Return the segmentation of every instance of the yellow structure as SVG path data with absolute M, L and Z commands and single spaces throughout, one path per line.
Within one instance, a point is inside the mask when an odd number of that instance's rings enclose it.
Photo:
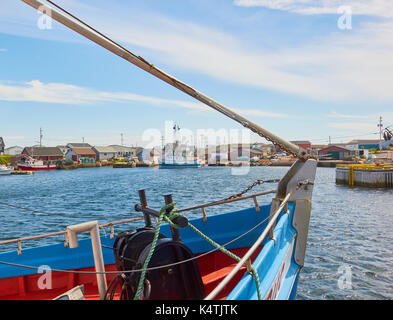
M 393 163 L 383 164 L 364 164 L 338 164 L 336 167 L 336 182 L 344 184 L 348 183 L 349 186 L 352 187 L 356 185 L 362 186 L 379 187 L 392 187 Z

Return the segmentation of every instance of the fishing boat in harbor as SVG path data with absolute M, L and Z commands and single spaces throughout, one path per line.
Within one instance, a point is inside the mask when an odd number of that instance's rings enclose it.
M 9 175 L 11 174 L 12 168 L 8 167 L 4 165 L 0 165 L 0 175 Z
M 46 164 L 41 160 L 37 160 L 31 157 L 26 156 L 25 161 L 17 164 L 18 169 L 24 171 L 39 171 L 56 170 L 56 165 L 54 164 Z
M 186 168 L 202 168 L 205 164 L 200 160 L 192 158 L 176 157 L 172 157 L 170 158 L 159 159 L 159 168 L 162 169 L 167 169 Z
M 133 207 L 140 217 L 99 225 L 96 220 L 69 226 L 64 230 L 42 235 L 0 241 L 0 246 L 15 244 L 17 250 L 0 253 L 0 299 L 28 299 L 175 300 L 225 299 L 236 300 L 294 299 L 300 272 L 304 264 L 311 208 L 311 202 L 317 163 L 308 157 L 303 149 L 276 135 L 184 83 L 167 74 L 142 58 L 134 54 L 52 2 L 56 9 L 39 0 L 21 0 L 32 7 L 50 15 L 54 19 L 103 47 L 239 123 L 297 157 L 296 161 L 279 181 L 275 189 L 252 193 L 252 188 L 265 182 L 262 178 L 242 192 L 236 194 L 237 176 L 233 176 L 234 195 L 208 203 L 204 203 L 187 208 L 178 208 L 171 194 L 164 194 L 162 203 L 148 203 L 148 190 L 138 190 L 139 202 Z M 65 242 L 26 248 L 28 241 L 63 235 Z M 209 208 L 233 204 L 233 210 L 212 215 L 208 214 Z M 248 209 L 240 209 L 236 206 L 241 201 L 251 202 Z M 201 211 L 201 217 L 190 219 L 187 213 Z M 78 234 L 90 231 L 90 238 L 78 240 Z M 110 228 L 110 235 L 100 236 L 100 230 Z M 144 227 L 132 225 L 140 220 L 144 222 Z M 260 204 L 259 199 L 269 197 L 266 204 Z M 124 226 L 121 232 L 115 233 L 114 227 Z M 195 191 L 195 202 L 201 201 Z M 45 280 L 48 274 L 51 278 L 50 284 Z
M 200 159 L 199 160 L 195 151 L 195 148 L 189 148 L 181 144 L 177 137 L 180 129 L 178 125 L 175 124 L 173 127 L 173 134 L 176 141 L 163 147 L 161 152 L 162 156 L 159 160 L 159 169 L 168 169 L 191 168 L 201 168 L 204 166 L 204 162 Z

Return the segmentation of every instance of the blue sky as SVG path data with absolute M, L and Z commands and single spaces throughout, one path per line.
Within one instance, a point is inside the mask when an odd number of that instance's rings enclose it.
M 278 0 L 147 0 L 143 1 L 57 0 L 59 4 L 158 67 L 288 140 L 310 140 L 316 144 L 326 143 L 330 135 L 333 142 L 345 142 L 355 138 L 377 138 L 377 123 L 381 115 L 386 126 L 393 124 L 393 60 L 391 54 L 393 47 L 393 5 L 391 1 L 375 0 L 342 1 Z M 0 111 L 1 115 L 0 136 L 4 137 L 7 145 L 27 146 L 38 142 L 40 126 L 44 132 L 43 143 L 49 146 L 84 140 L 96 145 L 119 144 L 121 132 L 127 145 L 143 144 L 141 137 L 145 130 L 153 128 L 164 131 L 165 121 L 176 121 L 181 127 L 191 129 L 241 129 L 240 125 L 216 112 L 206 110 L 196 101 L 100 47 L 54 22 L 50 30 L 42 30 L 36 25 L 41 15 L 21 1 L 3 0 L 0 15 Z M 351 29 L 341 30 L 336 23 L 342 15 L 337 10 L 344 4 L 352 11 Z M 253 135 L 252 140 L 264 141 Z

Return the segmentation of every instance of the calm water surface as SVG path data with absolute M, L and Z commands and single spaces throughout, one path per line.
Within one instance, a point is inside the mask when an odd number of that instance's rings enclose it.
M 224 198 L 241 191 L 257 179 L 281 178 L 289 168 L 271 167 L 252 167 L 247 175 L 231 176 L 231 168 L 219 167 L 211 167 L 200 169 L 162 170 L 153 168 L 115 169 L 107 167 L 86 169 L 39 172 L 31 176 L 0 176 L 0 201 L 15 205 L 40 211 L 34 212 L 12 208 L 0 205 L 0 240 L 64 230 L 67 225 L 75 224 L 95 219 L 102 223 L 140 216 L 132 209 L 138 201 L 137 190 L 145 187 L 150 207 L 158 209 L 164 204 L 163 194 L 171 193 L 179 208 L 190 206 Z M 313 205 L 305 264 L 299 280 L 297 299 L 393 299 L 393 190 L 360 188 L 350 189 L 344 186 L 338 186 L 334 183 L 335 169 L 327 168 L 318 168 L 313 197 Z M 57 241 L 63 241 L 63 238 L 51 238 L 23 243 L 23 247 L 40 245 Z M 252 205 L 252 200 L 243 201 L 221 207 L 220 211 L 246 207 Z M 269 190 L 275 188 L 277 184 L 265 184 L 256 187 L 255 191 Z M 0 247 L 1 251 L 17 249 L 14 244 Z M 208 208 L 208 214 L 218 213 L 218 208 Z M 190 218 L 200 216 L 199 211 L 189 213 Z M 270 199 L 268 195 L 264 200 L 268 204 Z M 122 230 L 119 226 L 116 231 Z

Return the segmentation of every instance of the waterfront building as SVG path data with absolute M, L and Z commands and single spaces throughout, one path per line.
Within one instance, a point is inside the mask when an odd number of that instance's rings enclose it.
M 26 147 L 22 150 L 21 155 L 29 156 L 35 159 L 35 160 L 50 161 L 61 160 L 65 157 L 64 156 L 60 149 L 56 147 L 46 147 L 35 146 L 31 147 Z
M 63 152 L 64 156 L 65 156 L 69 149 L 67 146 L 61 145 L 56 146 Z
M 14 146 L 10 147 L 4 149 L 4 154 L 8 155 L 12 155 L 13 156 L 21 154 L 24 148 L 19 146 Z
M 310 152 L 311 148 L 311 142 L 309 141 L 289 141 L 292 143 L 300 147 L 309 152 Z
M 5 145 L 4 141 L 2 137 L 0 137 L 0 154 L 3 154 L 4 153 Z
M 380 140 L 352 140 L 346 144 L 346 148 L 351 149 L 369 149 L 367 150 L 375 149 L 379 150 Z
M 321 158 L 322 155 L 324 159 L 340 160 L 344 160 L 346 156 L 347 157 L 351 155 L 351 150 L 348 149 L 340 146 L 334 145 L 329 145 L 329 146 L 320 150 L 319 150 L 318 154 Z
M 76 162 L 87 163 L 91 163 L 96 161 L 96 154 L 93 150 L 92 148 L 84 147 L 78 148 L 80 147 L 73 147 L 68 150 L 66 154 L 66 159 L 69 160 Z
M 119 145 L 111 145 L 108 147 L 111 147 L 116 153 L 116 157 L 133 158 L 138 157 L 138 153 L 144 148 L 138 147 L 130 147 Z
M 310 148 L 310 154 L 313 155 L 318 155 L 319 151 L 327 147 L 327 145 L 314 145 L 312 144 Z
M 91 148 L 92 146 L 90 144 L 86 143 L 68 143 L 66 146 L 66 148 L 70 149 L 73 148 Z
M 92 147 L 92 149 L 96 154 L 96 159 L 97 161 L 110 160 L 114 159 L 117 155 L 117 153 L 116 149 L 110 146 L 96 146 Z
M 146 162 L 151 163 L 155 163 L 155 164 L 159 162 L 160 154 L 158 151 L 153 148 L 154 149 L 151 149 L 139 148 L 137 155 L 138 161 Z

